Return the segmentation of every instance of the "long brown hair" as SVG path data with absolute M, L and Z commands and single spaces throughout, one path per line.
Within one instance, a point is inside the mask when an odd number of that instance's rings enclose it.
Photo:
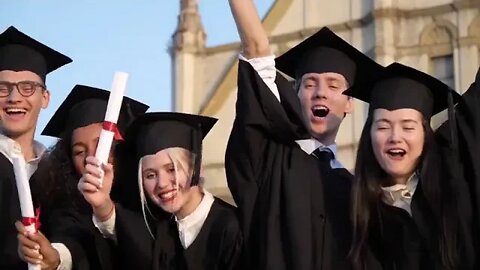
M 447 269 L 453 268 L 457 263 L 457 223 L 456 208 L 454 195 L 442 170 L 442 161 L 439 149 L 434 137 L 434 133 L 427 121 L 422 121 L 425 132 L 425 141 L 417 170 L 423 193 L 435 218 L 436 228 L 431 229 L 438 232 L 437 243 L 438 248 L 435 258 L 440 257 L 441 264 Z M 369 226 L 377 214 L 377 208 L 381 201 L 382 192 L 381 187 L 389 176 L 380 166 L 373 152 L 371 135 L 370 131 L 373 123 L 373 117 L 370 113 L 362 132 L 359 144 L 355 168 L 355 179 L 353 183 L 352 198 L 352 204 L 353 238 L 350 256 L 354 269 L 359 270 L 366 269 L 366 260 L 368 245 Z
M 72 132 L 67 132 L 52 146 L 48 149 L 46 154 L 42 157 L 41 166 L 39 166 L 35 185 L 42 210 L 53 208 L 68 208 L 72 207 L 82 211 L 88 208 L 84 202 L 83 197 L 77 190 L 77 183 L 81 176 L 76 171 L 71 158 L 71 142 Z

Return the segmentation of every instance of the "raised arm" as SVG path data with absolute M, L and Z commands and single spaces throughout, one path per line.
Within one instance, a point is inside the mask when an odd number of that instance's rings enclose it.
M 478 249 L 480 241 L 480 237 L 472 237 L 472 231 L 480 231 L 480 195 L 480 161 L 478 154 L 480 151 L 480 69 L 478 70 L 475 81 L 463 95 L 461 100 L 455 108 L 455 117 L 457 129 L 455 133 L 458 139 L 458 149 L 452 148 L 449 144 L 451 139 L 450 126 L 449 120 L 437 129 L 436 134 L 441 146 L 444 151 L 442 154 L 446 160 L 448 175 L 451 180 L 451 187 L 455 188 L 455 193 L 460 195 L 456 197 L 456 203 L 459 210 L 460 224 L 459 228 L 463 233 L 461 235 L 464 252 L 471 251 L 472 258 L 476 257 L 472 254 L 478 254 Z
M 252 0 L 229 0 L 230 7 L 233 15 L 242 44 L 243 56 L 248 59 L 262 57 L 271 55 L 270 46 L 267 34 L 264 29 L 256 8 Z
M 244 59 L 239 62 L 237 87 L 236 116 L 230 137 L 226 155 L 227 160 L 232 166 L 227 165 L 227 175 L 236 167 L 241 174 L 251 170 L 252 175 L 245 177 L 249 181 L 259 181 L 253 176 L 262 169 L 266 145 L 273 141 L 289 144 L 295 140 L 302 138 L 305 133 L 300 107 L 300 103 L 292 86 L 285 78 L 276 72 L 274 58 L 271 54 L 268 39 L 252 0 L 229 0 L 231 11 L 237 25 L 238 31 L 242 41 Z M 231 184 L 231 189 L 235 196 L 236 190 Z M 246 168 L 240 168 L 243 160 Z M 232 176 L 229 182 L 233 182 L 236 177 Z
M 94 157 L 89 156 L 86 160 L 86 171 L 80 180 L 78 186 L 79 191 L 82 193 L 86 201 L 92 206 L 93 212 L 93 222 L 105 238 L 106 236 L 116 242 L 117 253 L 117 257 L 121 258 L 122 266 L 126 269 L 150 269 L 152 262 L 153 243 L 150 235 L 147 230 L 142 217 L 139 213 L 125 209 L 119 204 L 115 205 L 110 197 L 111 188 L 114 176 L 111 164 L 102 165 L 103 173 L 100 169 L 99 161 Z M 99 180 L 103 175 L 103 182 L 101 185 Z
M 256 241 L 249 236 L 255 216 L 259 193 L 270 193 L 269 189 L 280 185 L 272 175 L 276 174 L 277 166 L 271 163 L 284 153 L 284 147 L 293 144 L 296 139 L 301 139 L 306 130 L 303 126 L 299 100 L 290 82 L 276 72 L 274 57 L 271 53 L 267 36 L 252 0 L 229 0 L 230 5 L 238 30 L 242 42 L 243 52 L 239 62 L 238 73 L 236 111 L 236 116 L 227 146 L 225 157 L 225 166 L 228 185 L 238 207 L 242 231 L 246 246 L 251 246 L 250 241 Z M 242 263 L 248 262 L 250 253 L 246 250 L 245 257 L 241 259 Z

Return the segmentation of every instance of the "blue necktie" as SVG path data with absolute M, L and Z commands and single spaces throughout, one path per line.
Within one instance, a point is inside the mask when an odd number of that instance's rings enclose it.
M 327 148 L 321 148 L 323 149 L 317 148 L 312 154 L 318 159 L 322 167 L 322 168 L 326 168 L 331 169 L 331 161 L 334 157 L 333 153 Z

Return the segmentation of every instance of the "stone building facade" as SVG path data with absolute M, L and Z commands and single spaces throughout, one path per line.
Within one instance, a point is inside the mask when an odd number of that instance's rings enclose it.
M 480 0 L 337 0 L 333 1 L 319 0 L 275 0 L 262 22 L 269 35 L 273 52 L 279 55 L 315 32 L 323 26 L 327 26 L 356 47 L 380 63 L 386 65 L 396 61 L 409 65 L 437 77 L 461 93 L 466 90 L 472 81 L 480 63 Z M 238 42 L 212 47 L 206 47 L 207 34 L 214 35 L 216 33 L 205 33 L 198 10 L 197 0 L 181 0 L 181 6 L 177 28 L 172 37 L 172 44 L 170 50 L 172 59 L 173 107 L 175 111 L 203 114 L 219 118 L 219 122 L 206 139 L 204 145 L 204 173 L 206 180 L 206 187 L 218 196 L 228 199 L 230 195 L 226 186 L 224 168 L 224 154 L 230 130 L 234 119 L 236 94 L 237 56 L 241 47 Z M 346 168 L 353 168 L 358 142 L 368 108 L 366 104 L 356 101 L 354 113 L 347 117 L 341 127 L 337 141 L 339 151 L 338 156 Z M 434 125 L 438 124 L 443 116 L 433 119 Z

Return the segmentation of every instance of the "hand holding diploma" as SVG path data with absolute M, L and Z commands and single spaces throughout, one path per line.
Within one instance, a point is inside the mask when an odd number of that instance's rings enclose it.
M 92 156 L 88 156 L 86 160 L 85 172 L 78 183 L 78 189 L 82 194 L 87 202 L 91 205 L 95 216 L 100 220 L 106 220 L 113 214 L 114 208 L 114 204 L 110 197 L 110 193 L 114 176 L 113 171 L 113 166 L 110 164 L 102 164 L 99 160 Z M 100 182 L 103 178 L 103 183 Z
M 120 134 L 117 128 L 117 123 L 126 87 L 128 77 L 128 73 L 119 72 L 115 72 L 114 78 L 111 89 L 104 121 L 102 130 L 100 136 L 95 156 L 102 164 L 106 164 L 108 159 L 112 144 L 114 138 L 117 139 L 121 139 Z M 99 180 L 102 182 L 102 179 Z
M 39 227 L 38 216 L 35 215 L 31 194 L 28 175 L 27 177 L 25 160 L 20 148 L 18 145 L 14 145 L 17 146 L 13 149 L 12 160 L 18 193 L 21 211 L 22 218 L 22 222 L 25 227 L 25 230 L 31 234 L 36 233 Z M 28 267 L 29 270 L 37 270 L 41 269 L 39 265 L 33 264 L 29 264 Z
M 17 221 L 15 224 L 18 232 L 18 253 L 20 258 L 24 261 L 30 264 L 38 265 L 42 269 L 57 269 L 60 263 L 60 256 L 57 250 L 53 248 L 49 240 L 39 231 L 35 233 L 31 233 L 27 231 L 25 227 L 21 222 Z

